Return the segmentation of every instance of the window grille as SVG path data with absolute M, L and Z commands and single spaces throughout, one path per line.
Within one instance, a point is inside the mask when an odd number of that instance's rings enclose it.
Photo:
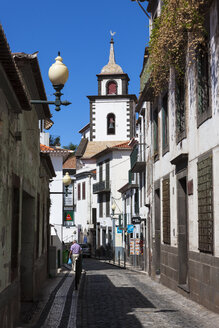
M 212 175 L 212 157 L 210 156 L 203 160 L 198 162 L 198 167 L 197 165 L 198 173 L 198 222 L 199 244 L 199 250 L 203 252 L 213 253 L 213 224 L 214 226 L 213 217 L 213 198 Z
M 169 178 L 163 180 L 162 184 L 163 190 L 162 188 L 163 196 L 163 242 L 170 245 L 170 189 L 170 183 Z

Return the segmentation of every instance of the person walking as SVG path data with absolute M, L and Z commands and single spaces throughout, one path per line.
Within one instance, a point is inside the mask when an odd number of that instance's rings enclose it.
M 76 261 L 77 261 L 82 250 L 82 249 L 79 244 L 78 244 L 76 240 L 74 240 L 70 248 L 69 258 L 70 257 L 71 257 L 72 263 L 72 269 L 75 273 L 76 269 Z

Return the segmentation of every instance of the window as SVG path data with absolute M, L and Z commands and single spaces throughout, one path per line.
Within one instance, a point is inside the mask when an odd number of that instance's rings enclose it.
M 105 164 L 106 164 L 106 188 L 109 188 L 110 184 L 110 163 L 108 159 Z
M 106 91 L 107 95 L 116 95 L 117 93 L 117 83 L 114 81 L 109 81 L 107 84 L 107 89 Z
M 135 213 L 135 214 L 139 214 L 139 194 L 137 190 L 136 190 L 134 198 L 134 203 L 135 201 L 134 205 L 135 209 L 134 207 Z
M 186 133 L 185 129 L 186 125 L 185 116 L 185 92 L 184 79 L 180 78 L 176 78 L 175 91 L 176 111 L 176 134 L 177 142 L 179 142 L 186 137 Z
M 103 163 L 100 163 L 99 166 L 99 182 L 103 181 Z
M 156 108 L 153 113 L 153 127 L 154 143 L 153 142 L 154 149 L 154 160 L 157 160 L 158 158 L 158 109 Z
M 102 218 L 103 216 L 103 195 L 101 194 L 99 194 L 99 217 Z
M 169 178 L 165 178 L 167 179 L 163 179 L 162 187 L 163 197 L 163 242 L 170 245 L 170 193 Z
M 86 186 L 84 181 L 82 184 L 82 199 L 85 200 L 86 198 L 86 187 L 84 186 Z
M 197 114 L 198 122 L 198 126 L 202 124 L 205 120 L 211 117 L 210 105 L 209 100 L 209 60 L 208 51 L 207 47 L 199 49 L 199 51 L 197 57 L 197 74 L 198 80 L 197 78 L 198 84 L 197 88 L 198 106 Z
M 115 115 L 112 113 L 111 113 L 107 115 L 107 134 L 110 135 L 115 135 Z
M 168 124 L 169 124 L 168 120 L 168 97 L 167 93 L 166 93 L 162 100 L 162 150 L 164 155 L 168 150 L 169 140 L 168 141 L 169 137 Z
M 209 51 L 209 42 L 210 26 L 210 22 L 209 13 L 205 19 L 205 20 L 206 38 L 205 44 L 204 46 L 200 46 L 197 53 L 197 126 L 201 125 L 204 121 L 211 117 L 212 113 L 211 114 L 210 97 L 210 80 Z
M 109 217 L 110 215 L 110 193 L 107 193 L 106 196 L 106 216 Z
M 197 166 L 198 172 L 198 222 L 199 244 L 199 250 L 203 252 L 213 253 L 213 228 L 214 224 L 213 219 L 213 197 L 212 174 L 212 157 L 211 155 L 206 158 L 199 161 Z
M 79 182 L 77 186 L 78 196 L 78 200 L 81 200 L 81 185 Z

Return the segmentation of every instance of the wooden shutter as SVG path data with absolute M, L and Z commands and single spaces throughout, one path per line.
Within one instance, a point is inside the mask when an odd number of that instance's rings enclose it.
M 169 183 L 170 185 L 169 178 L 165 179 L 164 179 L 162 184 L 163 190 L 162 189 L 163 195 L 163 242 L 166 244 L 170 244 L 170 190 L 169 190 L 170 188 Z
M 110 183 L 110 162 L 109 161 L 110 160 L 106 161 L 105 166 L 106 164 L 106 187 L 108 190 Z
M 81 200 L 81 185 L 79 182 L 77 186 L 78 187 L 77 191 L 78 189 L 78 200 Z
M 210 156 L 203 160 L 198 162 L 198 217 L 199 239 L 199 250 L 204 252 L 213 253 L 213 228 L 214 224 L 213 219 L 213 198 L 212 175 L 212 157 Z
M 103 163 L 100 163 L 99 166 L 99 182 L 103 181 Z
M 103 215 L 103 195 L 101 194 L 99 194 L 99 217 L 101 217 L 102 219 Z
M 154 154 L 156 155 L 158 152 L 158 111 L 157 107 L 154 111 L 153 129 L 154 131 Z
M 108 216 L 109 218 L 110 214 L 110 193 L 107 193 L 106 196 L 106 216 Z
M 86 196 L 86 185 L 84 181 L 82 184 L 82 199 L 85 200 Z
M 168 145 L 168 99 L 167 94 L 163 97 L 162 106 L 162 139 L 163 151 L 165 151 L 165 149 Z

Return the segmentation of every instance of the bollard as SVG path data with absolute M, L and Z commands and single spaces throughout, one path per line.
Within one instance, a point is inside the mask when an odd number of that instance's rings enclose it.
M 75 290 L 77 290 L 81 275 L 82 269 L 82 256 L 80 255 L 78 259 L 76 261 L 76 265 L 75 280 Z
M 126 268 L 126 252 L 124 252 L 124 268 Z
M 120 267 L 120 250 L 118 253 L 118 264 Z

